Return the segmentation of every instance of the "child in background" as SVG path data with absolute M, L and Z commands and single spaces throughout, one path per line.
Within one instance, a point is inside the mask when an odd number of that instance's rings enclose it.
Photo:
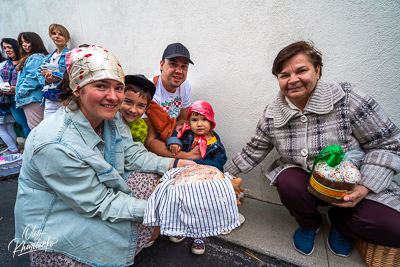
M 196 146 L 200 146 L 200 151 L 203 159 L 194 161 L 198 164 L 214 166 L 223 172 L 223 167 L 227 160 L 226 152 L 217 133 L 213 130 L 216 125 L 214 118 L 215 114 L 210 104 L 202 100 L 196 101 L 190 106 L 187 117 L 189 124 L 184 124 L 179 132 L 174 132 L 172 136 L 168 138 L 166 144 L 170 151 L 175 154 L 181 150 L 187 152 L 188 152 Z M 206 238 L 195 238 L 192 245 L 192 253 L 199 255 L 203 254 L 205 251 Z M 177 243 L 183 241 L 186 237 L 178 236 L 170 236 L 169 238 L 172 242 Z
M 145 112 L 154 95 L 156 89 L 154 84 L 150 81 L 143 75 L 125 75 L 125 80 L 124 99 L 122 105 L 121 103 L 120 111 L 130 128 L 133 140 L 139 142 L 143 143 L 146 139 L 148 132 L 148 127 L 145 121 L 141 117 Z

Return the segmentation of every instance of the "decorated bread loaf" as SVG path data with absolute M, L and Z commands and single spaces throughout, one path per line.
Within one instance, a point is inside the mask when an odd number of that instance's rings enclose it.
M 186 168 L 174 176 L 174 181 L 175 179 L 174 185 L 177 186 L 184 184 L 189 184 L 202 182 L 209 181 L 216 181 L 224 178 L 224 174 L 219 170 L 215 167 L 210 166 L 206 165 L 201 165 L 197 164 Z
M 354 188 L 361 178 L 360 172 L 356 166 L 350 162 L 344 160 L 334 167 L 329 166 L 326 161 L 319 161 L 315 166 L 314 170 L 310 179 L 310 184 L 309 188 L 312 193 L 316 196 L 325 201 L 332 203 L 338 203 L 343 202 L 343 197 L 351 193 Z

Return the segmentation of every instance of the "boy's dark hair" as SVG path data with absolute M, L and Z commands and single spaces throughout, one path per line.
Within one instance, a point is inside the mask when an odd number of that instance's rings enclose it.
M 124 89 L 124 93 L 128 92 L 129 91 L 136 93 L 139 93 L 139 97 L 142 97 L 146 99 L 147 101 L 147 106 L 149 105 L 152 99 L 152 96 L 150 92 L 143 87 L 133 84 L 126 84 Z
M 149 105 L 155 93 L 156 89 L 156 88 L 153 82 L 149 81 L 145 76 L 140 74 L 135 74 L 137 75 L 126 75 L 125 78 L 125 86 L 124 93 L 128 92 L 126 91 L 131 91 L 135 93 L 139 93 L 139 97 L 143 97 L 147 99 L 147 106 Z

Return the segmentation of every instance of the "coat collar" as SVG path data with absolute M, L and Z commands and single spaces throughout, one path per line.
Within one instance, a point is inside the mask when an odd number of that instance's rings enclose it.
M 290 108 L 288 104 L 285 99 L 285 96 L 279 91 L 278 95 L 275 101 L 268 106 L 265 112 L 265 117 L 274 119 L 274 126 L 278 128 L 283 126 L 292 118 L 297 114 L 305 114 L 310 113 L 321 114 L 327 114 L 332 111 L 335 104 L 346 95 L 338 83 L 329 83 L 323 82 L 319 80 L 316 87 L 312 93 L 308 102 L 303 112 Z

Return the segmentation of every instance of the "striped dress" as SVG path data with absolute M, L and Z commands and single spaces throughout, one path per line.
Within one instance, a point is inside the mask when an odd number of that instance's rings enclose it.
M 223 231 L 229 231 L 240 226 L 236 198 L 234 190 L 230 181 L 233 177 L 226 173 L 224 179 L 213 181 L 208 181 L 197 183 L 174 185 L 174 176 L 186 168 L 175 168 L 165 173 L 161 179 L 162 183 L 159 184 L 148 200 L 143 220 L 143 225 L 152 226 L 160 226 L 161 235 L 174 236 L 183 236 L 195 238 L 214 236 L 218 235 Z

